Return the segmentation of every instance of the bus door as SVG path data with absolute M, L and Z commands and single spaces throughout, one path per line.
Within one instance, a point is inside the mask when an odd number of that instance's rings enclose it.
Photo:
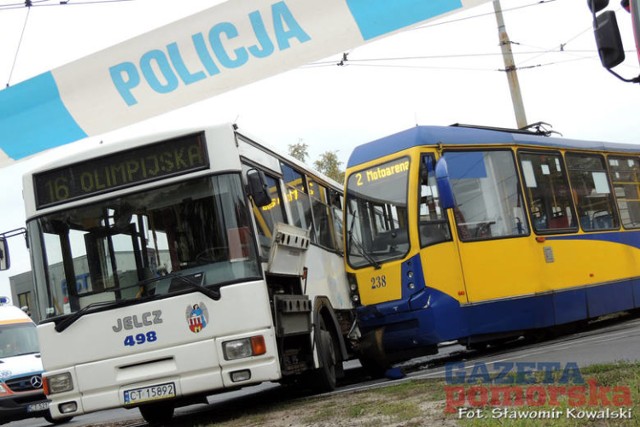
M 471 321 L 486 315 L 483 305 L 499 318 L 500 309 L 509 309 L 512 300 L 536 293 L 539 280 L 536 273 L 539 267 L 531 253 L 536 249 L 534 239 L 529 239 L 530 232 L 526 217 L 525 205 L 518 176 L 514 155 L 511 149 L 496 150 L 450 151 L 444 153 L 456 206 L 450 211 L 456 226 L 455 239 L 458 245 L 460 264 L 465 285 L 464 291 L 468 303 L 475 307 L 468 312 Z M 490 301 L 495 305 L 487 306 Z

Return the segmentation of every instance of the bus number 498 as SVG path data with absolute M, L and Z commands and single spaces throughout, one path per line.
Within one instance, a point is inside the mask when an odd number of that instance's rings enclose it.
M 124 340 L 124 346 L 132 346 L 144 344 L 146 342 L 155 342 L 157 339 L 157 335 L 155 331 L 150 331 L 145 334 L 141 333 L 134 336 L 130 335 L 126 336 Z

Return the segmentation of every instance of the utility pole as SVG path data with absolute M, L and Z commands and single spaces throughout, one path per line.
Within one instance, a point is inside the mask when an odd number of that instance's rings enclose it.
M 502 52 L 513 105 L 517 126 L 519 128 L 525 128 L 528 124 L 525 112 L 515 64 L 511 48 L 511 42 L 506 31 L 501 6 L 499 0 L 494 0 L 493 4 L 495 12 L 499 35 L 499 39 Z

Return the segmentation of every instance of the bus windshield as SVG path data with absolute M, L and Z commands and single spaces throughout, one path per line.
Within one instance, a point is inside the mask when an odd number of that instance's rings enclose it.
M 39 353 L 39 349 L 35 323 L 28 322 L 20 323 L 5 325 L 0 328 L 0 358 L 13 357 L 28 354 Z
M 132 303 L 136 301 L 184 291 L 195 286 L 217 286 L 260 277 L 259 263 L 250 225 L 250 212 L 243 196 L 241 178 L 238 173 L 196 179 L 150 190 L 106 199 L 96 203 L 61 210 L 30 221 L 28 227 L 34 255 L 33 259 L 40 313 L 42 319 L 75 313 L 90 305 L 98 304 L 108 306 L 112 303 Z
M 347 235 L 347 259 L 350 265 L 355 268 L 369 266 L 379 267 L 379 263 L 404 257 L 409 249 L 407 209 L 409 166 L 410 162 L 408 158 L 401 158 L 354 173 L 347 179 L 347 215 L 346 219 Z

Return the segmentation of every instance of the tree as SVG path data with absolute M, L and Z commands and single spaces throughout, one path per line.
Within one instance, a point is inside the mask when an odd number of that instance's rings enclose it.
M 294 144 L 288 144 L 289 155 L 304 163 L 305 163 L 308 156 L 308 145 L 301 140 L 303 139 L 299 139 L 298 143 Z
M 345 173 L 341 170 L 340 166 L 342 162 L 338 160 L 337 151 L 328 151 L 322 154 L 321 154 L 319 159 L 314 162 L 314 167 L 319 171 L 338 182 L 341 183 L 344 181 L 344 177 Z
M 314 162 L 314 168 L 320 172 L 342 184 L 344 178 L 344 171 L 341 170 L 340 166 L 342 162 L 338 160 L 337 151 L 328 151 L 320 155 L 320 158 Z M 308 145 L 299 139 L 298 143 L 288 145 L 288 151 L 291 156 L 304 163 L 309 156 L 308 151 Z

